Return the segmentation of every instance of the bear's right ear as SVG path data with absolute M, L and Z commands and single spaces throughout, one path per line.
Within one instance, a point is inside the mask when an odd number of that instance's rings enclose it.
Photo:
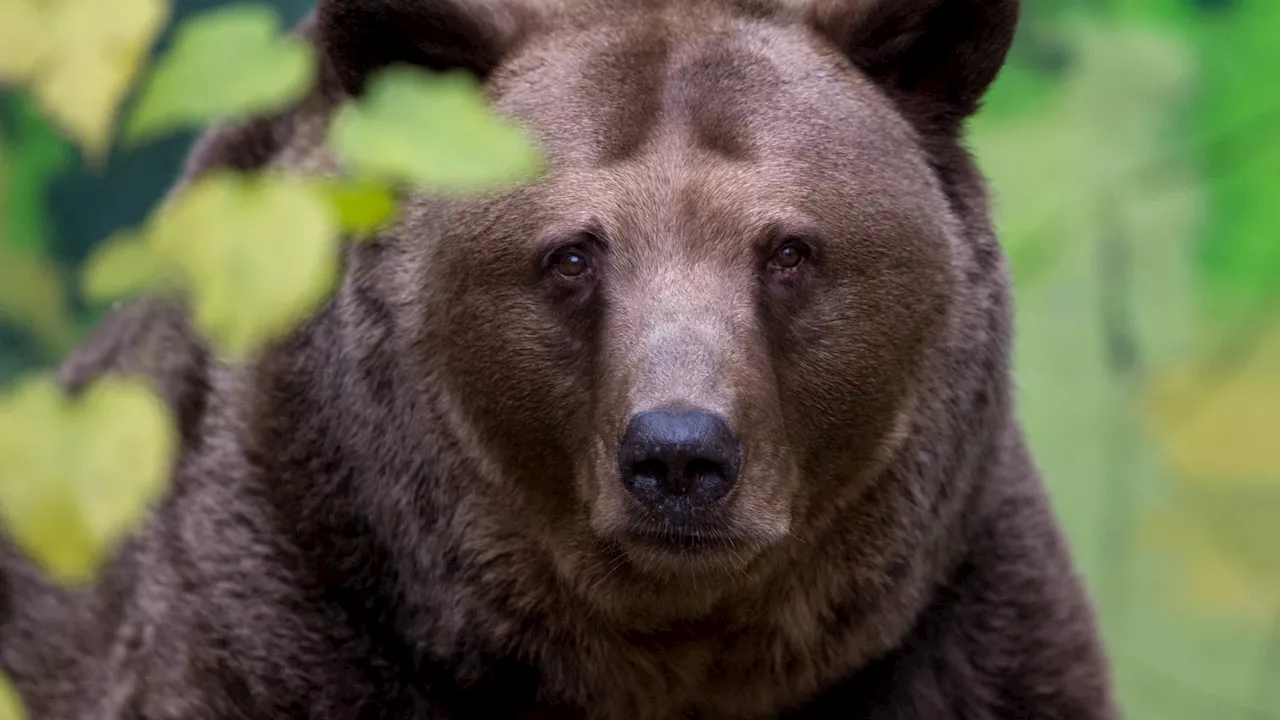
M 538 21 L 544 12 L 545 0 L 319 0 L 316 18 L 318 42 L 345 90 L 354 95 L 359 94 L 371 73 L 389 65 L 403 63 L 440 71 L 458 69 L 468 71 L 482 78 L 492 71 Z

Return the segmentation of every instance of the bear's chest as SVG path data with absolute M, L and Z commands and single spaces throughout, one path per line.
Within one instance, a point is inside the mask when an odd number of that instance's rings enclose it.
M 802 703 L 829 677 L 813 660 L 826 653 L 814 648 L 801 649 L 763 633 L 744 636 L 724 636 L 707 639 L 667 637 L 637 641 L 633 638 L 600 638 L 543 655 L 538 697 L 561 701 L 534 709 L 521 717 L 603 720 L 749 720 L 775 717 L 785 709 Z

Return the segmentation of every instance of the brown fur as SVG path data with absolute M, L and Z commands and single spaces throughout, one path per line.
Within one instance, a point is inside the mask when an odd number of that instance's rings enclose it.
M 472 200 L 412 197 L 397 228 L 348 252 L 342 290 L 316 318 L 247 367 L 212 364 L 170 300 L 124 309 L 67 362 L 63 377 L 73 389 L 104 372 L 140 372 L 156 379 L 179 412 L 187 440 L 169 495 L 95 588 L 73 598 L 47 587 L 9 550 L 0 657 L 39 717 L 150 718 L 300 717 L 831 718 L 1114 718 L 1090 610 L 1018 429 L 1009 388 L 1009 295 L 1004 260 L 990 227 L 985 190 L 959 134 L 1002 62 L 1017 18 L 1015 0 L 632 0 L 323 0 L 306 32 L 326 53 L 321 87 L 291 113 L 214 131 L 194 152 L 187 179 L 216 166 L 335 169 L 320 143 L 326 118 L 345 93 L 360 93 L 371 71 L 397 61 L 482 76 L 497 109 L 524 121 L 546 148 L 552 171 L 534 187 Z M 617 441 L 636 412 L 665 407 L 699 407 L 723 416 L 742 446 L 742 473 L 706 533 L 711 549 L 692 553 L 636 542 L 635 531 L 676 532 L 640 510 L 618 482 Z M 584 276 L 566 280 L 540 265 L 550 250 L 572 244 L 593 264 Z M 768 257 L 787 238 L 802 238 L 814 252 L 796 271 L 777 272 Z

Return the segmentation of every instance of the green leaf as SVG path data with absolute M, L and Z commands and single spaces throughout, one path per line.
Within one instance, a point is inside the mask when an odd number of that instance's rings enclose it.
M 215 172 L 202 178 L 162 208 L 147 231 L 148 241 L 164 263 L 180 269 L 190 286 L 196 325 L 215 347 L 231 358 L 244 358 L 268 342 L 286 333 L 328 297 L 337 279 L 339 225 L 324 197 L 306 180 L 275 175 L 245 176 Z
M 164 285 L 171 271 L 142 235 L 124 233 L 110 239 L 98 247 L 87 261 L 82 276 L 82 288 L 86 299 L 96 302 L 108 302 L 154 290 Z
M 1191 112 L 1198 128 L 1196 153 L 1210 178 L 1208 219 L 1196 249 L 1204 306 L 1219 331 L 1230 336 L 1238 326 L 1253 324 L 1255 314 L 1269 314 L 1280 298 L 1280 241 L 1276 240 L 1280 217 L 1275 200 L 1280 193 L 1280 138 L 1275 131 L 1279 117 L 1274 69 L 1280 66 L 1280 44 L 1276 41 L 1280 20 L 1280 3 L 1258 0 L 1232 3 L 1211 21 L 1196 26 L 1202 61 L 1202 92 Z M 1271 81 L 1260 87 L 1254 77 L 1261 68 Z M 1218 344 L 1225 340 L 1214 336 L 1207 341 Z
M 50 377 L 39 377 L 20 384 L 9 396 L 0 398 L 0 509 L 16 539 L 57 579 L 73 584 L 88 581 L 104 558 L 137 523 L 164 486 L 176 446 L 176 436 L 165 404 L 139 381 L 108 378 L 91 385 L 79 399 L 69 401 Z
M 391 189 L 382 184 L 370 182 L 340 182 L 318 181 L 315 187 L 326 196 L 344 232 L 358 236 L 367 236 L 386 226 L 394 219 L 397 211 L 397 200 Z
M 270 7 L 253 4 L 235 4 L 205 12 L 186 22 L 179 30 L 171 50 L 157 63 L 145 84 L 126 131 L 128 141 L 135 142 L 186 126 L 258 116 L 281 110 L 300 98 L 314 82 L 315 62 L 313 49 L 301 38 L 280 36 L 280 19 Z
M 45 254 L 16 248 L 0 242 L 0 321 L 10 322 L 30 333 L 50 355 L 57 356 L 67 352 L 75 344 L 77 332 L 67 301 L 66 284 L 60 268 Z
M 51 230 L 51 220 L 45 199 L 51 182 L 67 168 L 75 158 L 74 148 L 40 112 L 25 94 L 14 94 L 0 102 L 0 111 L 9 110 L 13 117 L 0 158 L 0 240 L 19 250 L 41 251 L 47 247 Z
M 491 111 L 476 80 L 462 73 L 433 74 L 406 67 L 392 67 L 375 76 L 361 102 L 342 107 L 335 116 L 329 141 L 339 156 L 363 173 L 396 182 L 407 182 L 427 191 L 466 192 L 493 190 L 535 178 L 542 171 L 542 158 L 536 144 L 514 123 Z

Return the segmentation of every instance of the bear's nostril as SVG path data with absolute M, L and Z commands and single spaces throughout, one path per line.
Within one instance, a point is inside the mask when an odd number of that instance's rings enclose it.
M 718 485 L 724 482 L 724 467 L 718 462 L 703 458 L 694 458 L 685 465 L 684 474 L 687 486 L 694 489 L 714 490 Z
M 643 485 L 645 490 L 657 492 L 667 483 L 668 467 L 663 461 L 655 459 L 648 459 L 634 463 L 632 467 L 633 480 L 635 484 Z
M 650 411 L 633 416 L 619 445 L 619 466 L 624 484 L 632 494 L 652 509 L 664 514 L 704 508 L 717 502 L 727 495 L 737 477 L 739 446 L 725 422 L 719 416 L 703 411 L 680 412 L 670 411 Z

